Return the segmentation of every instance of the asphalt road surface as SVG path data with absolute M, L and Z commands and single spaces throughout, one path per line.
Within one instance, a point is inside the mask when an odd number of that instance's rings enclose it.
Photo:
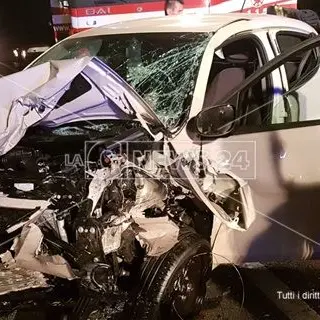
M 260 264 L 250 264 L 244 268 L 236 269 L 231 266 L 220 266 L 214 271 L 212 279 L 209 284 L 207 298 L 205 308 L 196 320 L 265 320 L 320 320 L 320 263 L 315 261 L 309 262 L 281 263 L 271 263 L 264 266 Z
M 252 264 L 238 269 L 232 266 L 220 266 L 213 271 L 212 278 L 208 285 L 207 297 L 203 312 L 194 320 L 320 320 L 320 262 L 314 261 L 309 262 L 275 263 L 266 265 L 256 264 Z M 48 320 L 47 316 L 40 310 L 35 307 L 25 311 L 19 312 L 9 318 L 0 318 L 0 320 Z M 112 310 L 104 310 L 104 312 L 95 314 L 90 318 L 94 320 L 100 320 L 113 319 Z M 56 316 L 51 319 L 57 319 Z

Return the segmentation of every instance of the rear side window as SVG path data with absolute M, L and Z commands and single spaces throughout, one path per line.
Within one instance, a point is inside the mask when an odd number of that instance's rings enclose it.
M 299 84 L 302 84 L 309 80 L 311 76 L 313 76 L 316 71 L 318 67 L 319 53 L 318 49 L 306 53 L 304 52 L 292 58 L 284 64 L 287 76 L 288 81 L 289 89 L 293 87 L 299 79 Z M 297 33 L 291 32 L 278 32 L 277 35 L 277 40 L 279 49 L 281 53 L 287 52 L 300 43 L 309 38 L 309 36 L 304 34 Z

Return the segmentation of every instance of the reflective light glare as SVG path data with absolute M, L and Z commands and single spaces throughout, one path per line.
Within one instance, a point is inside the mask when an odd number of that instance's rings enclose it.
M 181 26 L 185 26 L 196 25 L 200 23 L 202 19 L 203 15 L 204 14 L 197 13 L 193 13 L 195 14 L 191 14 L 181 15 L 179 17 L 179 23 Z

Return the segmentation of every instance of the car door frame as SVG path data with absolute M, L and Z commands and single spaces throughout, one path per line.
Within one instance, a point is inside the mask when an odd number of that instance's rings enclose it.
M 201 111 L 208 82 L 209 74 L 212 66 L 214 55 L 215 53 L 226 45 L 235 41 L 250 37 L 255 37 L 261 44 L 263 52 L 267 59 L 270 57 L 271 49 L 267 36 L 267 31 L 266 29 L 254 31 L 255 30 L 248 29 L 248 25 L 241 21 L 234 24 L 230 24 L 227 26 L 228 32 L 225 32 L 224 28 L 219 29 L 220 32 L 215 34 L 209 42 L 203 57 L 199 72 L 193 100 L 189 117 L 189 119 L 194 117 L 197 113 Z M 193 190 L 207 207 L 218 219 L 220 221 L 230 228 L 240 231 L 246 231 L 253 222 L 255 218 L 254 211 L 250 189 L 244 180 L 232 174 L 233 173 L 227 169 L 224 173 L 233 178 L 241 186 L 240 191 L 242 200 L 243 208 L 246 213 L 244 218 L 245 222 L 243 227 L 239 225 L 239 219 L 232 219 L 220 208 L 208 200 L 201 188 L 195 181 L 194 177 L 187 165 L 182 165 L 181 169 L 184 175 L 190 183 L 190 186 Z M 170 139 L 175 150 L 181 140 L 183 133 L 176 139 Z M 240 26 L 240 23 L 243 29 L 235 33 L 235 26 Z M 178 155 L 187 150 L 176 150 Z M 184 126 L 184 130 L 188 131 L 188 129 Z
M 265 77 L 272 72 L 276 70 L 282 65 L 285 60 L 298 53 L 308 50 L 312 49 L 315 47 L 320 46 L 320 36 L 308 40 L 289 51 L 276 57 L 260 68 L 256 72 L 251 75 L 241 84 L 233 90 L 231 92 L 227 97 L 222 100 L 219 104 L 229 104 L 230 101 L 238 101 L 241 93 L 249 87 L 257 83 L 260 79 Z M 211 138 L 206 139 L 202 137 L 201 139 L 196 141 L 192 139 L 194 144 L 200 145 L 210 143 Z M 196 194 L 200 195 L 204 203 L 211 209 L 208 201 L 204 201 L 206 197 L 204 193 L 197 187 Z M 240 230 L 237 225 L 233 220 L 228 222 L 224 221 L 230 228 Z M 239 133 L 235 128 L 234 135 L 236 135 Z M 195 120 L 192 117 L 189 121 L 189 123 Z M 220 214 L 215 213 L 216 217 Z M 190 173 L 188 179 L 191 179 Z M 194 188 L 197 186 L 193 186 Z M 212 210 L 213 212 L 216 210 Z
M 268 59 L 272 56 L 272 51 L 267 36 L 267 29 L 258 30 L 254 30 L 253 31 L 248 19 L 242 19 L 229 24 L 228 24 L 220 28 L 213 36 L 209 42 L 203 56 L 200 67 L 194 92 L 192 103 L 189 114 L 189 119 L 194 118 L 202 109 L 210 71 L 213 61 L 214 54 L 225 45 L 251 35 L 257 37 L 257 40 L 262 42 L 262 46 Z M 192 187 L 195 192 L 203 202 L 216 217 L 230 228 L 245 232 L 254 220 L 253 216 L 248 213 L 247 218 L 246 227 L 239 227 L 238 221 L 230 219 L 213 206 L 196 183 L 191 183 Z M 169 137 L 169 141 L 177 155 L 182 155 L 190 145 L 189 146 L 190 137 L 188 137 L 188 125 L 185 125 L 180 131 Z M 248 208 L 247 212 L 254 213 L 251 195 L 249 190 L 244 186 L 245 192 L 243 197 L 244 207 Z M 184 172 L 183 175 L 188 177 L 188 180 L 192 182 L 194 180 L 191 172 L 187 172 L 188 168 L 181 168 Z M 229 171 L 225 173 L 234 178 L 240 185 L 245 185 L 245 182 L 232 174 L 233 173 Z M 197 149 L 199 145 L 196 141 L 193 141 L 193 146 Z
M 238 101 L 241 93 L 249 87 L 257 83 L 258 81 L 267 76 L 272 72 L 276 70 L 283 65 L 285 60 L 290 58 L 290 57 L 300 53 L 308 50 L 312 50 L 320 46 L 320 35 L 317 36 L 304 41 L 290 50 L 277 56 L 259 69 L 255 73 L 250 76 L 224 98 L 219 103 L 223 104 L 227 104 L 231 101 Z
M 256 239 L 264 239 L 267 243 L 270 238 L 278 236 L 274 232 L 270 237 L 265 237 L 266 230 L 269 230 L 271 224 L 274 224 L 287 231 L 292 233 L 292 229 L 286 227 L 283 223 L 279 222 L 279 226 L 273 215 L 269 214 L 276 208 L 284 203 L 282 198 L 278 198 L 271 206 L 271 211 L 262 212 L 260 207 L 256 208 L 259 217 L 253 225 L 244 233 L 239 234 L 236 230 L 232 230 L 220 223 L 214 223 L 212 230 L 212 244 L 217 254 L 225 256 L 233 263 L 239 263 L 246 262 L 246 257 L 255 258 L 256 252 L 253 253 L 252 244 Z M 241 92 L 271 73 L 284 63 L 286 59 L 290 58 L 291 56 L 320 46 L 320 35 L 314 38 L 309 39 L 298 45 L 291 50 L 276 57 L 270 61 L 250 76 L 240 85 L 231 92 L 224 100 L 226 104 L 235 98 L 238 99 Z M 236 128 L 231 134 L 216 140 L 218 146 L 223 145 L 222 141 L 230 142 L 240 139 L 239 141 L 246 141 L 247 137 L 250 139 L 256 139 L 254 135 L 259 132 L 276 130 L 280 130 L 286 127 L 286 125 L 275 125 L 273 129 L 272 126 L 260 128 L 259 127 L 249 128 Z M 312 126 L 319 126 L 320 121 L 316 120 L 308 123 L 303 122 L 299 123 L 289 123 L 289 127 L 294 128 Z M 272 255 L 272 259 L 282 254 L 282 251 L 277 249 L 271 245 L 270 251 Z M 288 255 L 294 254 L 294 258 L 301 258 L 305 252 L 299 248 Z M 215 140 L 209 138 L 204 142 L 208 143 L 208 147 L 214 149 Z M 224 259 L 217 259 L 216 263 L 225 263 Z M 265 199 L 261 193 L 257 195 L 260 199 Z M 277 195 L 278 188 L 273 192 Z M 278 151 L 282 152 L 281 145 Z M 253 261 L 259 261 L 260 257 Z M 211 140 L 213 143 L 212 147 L 210 144 Z M 253 205 L 257 206 L 255 200 Z M 273 172 L 276 176 L 277 171 Z M 294 231 L 293 235 L 297 235 Z M 270 180 L 274 179 L 271 176 Z M 253 193 L 256 190 L 252 189 Z M 268 159 L 262 158 L 268 161 Z
M 189 119 L 195 117 L 202 109 L 210 71 L 212 66 L 214 55 L 222 48 L 230 42 L 230 43 L 251 35 L 257 37 L 257 41 L 261 41 L 264 52 L 268 60 L 273 59 L 275 56 L 274 52 L 267 34 L 269 30 L 263 29 L 255 31 L 244 26 L 245 21 L 238 21 L 227 26 L 220 28 L 216 34 L 212 38 L 209 42 L 205 51 L 199 71 L 189 115 Z M 282 76 L 278 70 L 275 70 L 273 74 L 273 81 L 278 85 L 282 84 Z M 276 102 L 279 106 L 280 100 Z M 238 28 L 240 31 L 235 33 Z
M 309 38 L 312 33 L 311 33 L 306 30 L 301 29 L 297 30 L 293 30 L 289 28 L 275 28 L 277 29 L 272 29 L 268 30 L 268 36 L 273 50 L 275 54 L 275 56 L 282 54 L 277 37 L 277 34 L 281 32 L 285 33 L 289 35 L 299 36 L 304 36 L 306 37 L 305 41 Z M 289 88 L 289 84 L 287 80 L 286 70 L 285 69 L 283 65 L 280 69 L 280 71 L 283 81 L 283 85 L 286 90 L 290 89 Z
M 263 43 L 268 40 L 262 38 L 261 34 L 266 34 L 268 30 L 260 30 L 258 31 L 252 30 L 249 19 L 240 19 L 230 23 L 224 25 L 217 30 L 210 40 L 203 55 L 201 63 L 199 70 L 189 115 L 189 119 L 195 116 L 201 111 L 203 105 L 205 93 L 209 76 L 210 71 L 213 61 L 214 54 L 218 51 L 230 41 L 235 41 L 239 38 L 247 35 L 252 34 L 256 35 Z M 271 51 L 270 43 L 268 41 L 268 46 L 265 50 L 269 60 Z M 173 133 L 175 137 L 181 132 L 179 131 Z

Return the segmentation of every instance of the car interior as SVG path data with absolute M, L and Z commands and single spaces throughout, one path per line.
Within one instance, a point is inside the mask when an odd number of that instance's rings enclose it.
M 290 58 L 284 65 L 286 71 L 289 88 L 292 88 L 298 82 L 304 81 L 304 76 L 310 72 L 317 64 L 317 52 L 313 51 L 310 51 L 306 53 L 304 52 L 295 56 Z M 297 45 L 308 38 L 307 36 L 303 35 L 292 34 L 287 32 L 279 32 L 277 35 L 277 41 L 281 52 L 284 52 Z M 312 33 L 310 36 L 311 37 L 315 36 Z
M 256 71 L 263 63 L 258 44 L 255 39 L 247 37 L 237 40 L 229 44 L 222 48 L 223 58 L 217 55 L 214 56 L 212 66 L 210 71 L 206 93 L 204 101 L 203 109 L 220 104 L 229 93 L 242 83 L 245 79 Z M 267 108 L 257 108 L 265 103 L 266 95 L 266 83 L 260 82 L 251 88 L 242 97 L 240 104 L 242 106 L 240 114 L 248 116 L 242 118 L 241 125 L 252 126 L 260 125 L 265 121 L 268 112 Z M 229 102 L 236 105 L 237 101 Z

